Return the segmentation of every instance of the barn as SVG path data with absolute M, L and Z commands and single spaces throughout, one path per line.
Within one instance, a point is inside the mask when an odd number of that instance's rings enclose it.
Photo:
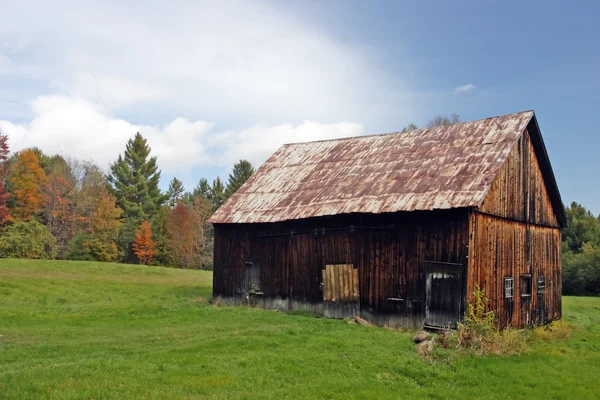
M 333 318 L 360 316 L 378 325 L 396 327 L 454 327 L 463 317 L 476 287 L 483 289 L 501 327 L 543 324 L 561 317 L 561 228 L 566 222 L 565 212 L 534 111 L 525 112 L 429 129 L 284 145 L 210 218 L 214 226 L 214 277 L 213 296 L 228 304 L 252 303 L 262 307 L 284 310 L 304 309 Z

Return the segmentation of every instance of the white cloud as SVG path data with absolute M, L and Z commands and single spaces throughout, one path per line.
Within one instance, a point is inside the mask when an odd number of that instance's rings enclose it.
M 476 90 L 476 85 L 470 83 L 465 85 L 456 87 L 455 89 L 455 93 L 467 93 L 473 91 L 475 88 Z
M 218 131 L 211 122 L 201 121 L 190 122 L 183 118 L 177 118 L 163 127 L 132 124 L 124 120 L 113 118 L 101 107 L 85 100 L 63 96 L 38 97 L 32 104 L 33 120 L 23 125 L 0 120 L 0 130 L 9 135 L 10 148 L 15 151 L 35 145 L 50 154 L 56 153 L 81 159 L 93 160 L 105 168 L 123 152 L 126 141 L 139 131 L 148 139 L 153 155 L 157 156 L 159 165 L 167 173 L 187 174 L 194 167 L 214 166 L 228 168 L 239 159 L 246 158 L 258 166 L 284 143 L 296 142 L 360 135 L 364 133 L 362 124 L 350 122 L 324 124 L 306 121 L 298 125 L 286 124 L 271 126 L 257 125 L 241 130 Z
M 114 109 L 125 105 L 154 103 L 167 106 L 187 115 L 204 115 L 216 120 L 232 118 L 271 123 L 311 120 L 334 121 L 359 118 L 364 120 L 394 106 L 396 119 L 414 115 L 398 70 L 392 79 L 371 63 L 374 58 L 364 48 L 358 49 L 336 40 L 307 23 L 301 22 L 267 3 L 236 1 L 212 2 L 176 0 L 169 2 L 154 0 L 146 2 L 103 2 L 64 0 L 59 4 L 36 0 L 3 2 L 3 15 L 11 15 L 0 26 L 0 54 L 4 53 L 4 63 L 18 69 L 21 65 L 42 66 L 57 93 L 88 99 Z

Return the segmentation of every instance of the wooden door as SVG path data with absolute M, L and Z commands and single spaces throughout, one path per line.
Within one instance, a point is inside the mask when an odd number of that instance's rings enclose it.
M 359 291 L 358 270 L 351 264 L 335 264 L 327 265 L 322 271 L 322 289 L 324 308 L 324 315 L 333 318 L 338 318 L 353 317 L 359 315 Z
M 456 328 L 460 317 L 463 295 L 462 264 L 448 263 L 427 262 L 424 266 L 425 270 L 425 295 L 426 299 L 425 316 L 425 326 L 436 328 Z

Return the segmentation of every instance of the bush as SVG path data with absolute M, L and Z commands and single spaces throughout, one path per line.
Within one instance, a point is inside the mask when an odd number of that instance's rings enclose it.
M 85 245 L 90 239 L 89 235 L 83 234 L 75 236 L 71 242 L 69 250 L 65 257 L 69 260 L 84 261 L 96 261 L 95 257 L 89 252 L 89 247 Z
M 476 355 L 495 354 L 519 354 L 526 350 L 527 333 L 524 330 L 512 329 L 499 330 L 495 323 L 495 314 L 491 311 L 486 311 L 488 300 L 483 290 L 476 286 L 474 293 L 474 302 L 468 304 L 468 309 L 464 324 L 459 323 L 456 335 L 456 347 L 466 349 Z
M 29 222 L 18 221 L 4 228 L 0 237 L 0 257 L 11 258 L 55 259 L 57 253 L 56 240 L 44 225 L 34 220 L 27 221 Z

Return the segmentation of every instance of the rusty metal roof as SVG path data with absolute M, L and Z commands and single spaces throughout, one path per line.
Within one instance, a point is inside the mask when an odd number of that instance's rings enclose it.
M 482 202 L 514 145 L 534 116 L 533 110 L 519 113 L 452 125 L 400 133 L 393 133 L 284 145 L 260 167 L 257 171 L 209 220 L 213 223 L 263 223 L 349 213 L 379 213 L 403 211 L 445 209 L 479 206 Z

